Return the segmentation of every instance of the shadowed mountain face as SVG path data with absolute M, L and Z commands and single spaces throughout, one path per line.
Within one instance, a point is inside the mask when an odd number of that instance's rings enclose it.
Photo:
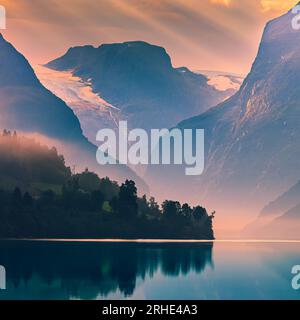
M 293 30 L 291 22 L 294 15 L 290 12 L 268 23 L 265 29 L 257 57 L 249 74 L 246 78 L 238 93 L 229 99 L 199 116 L 184 121 L 179 124 L 179 128 L 198 128 L 205 129 L 206 151 L 206 162 L 204 176 L 193 179 L 187 179 L 185 184 L 183 176 L 178 175 L 179 168 L 176 170 L 178 186 L 184 186 L 179 192 L 188 196 L 191 194 L 195 197 L 205 197 L 215 208 L 217 201 L 221 212 L 227 204 L 228 210 L 241 208 L 240 213 L 245 210 L 260 209 L 263 205 L 283 192 L 299 180 L 300 164 L 299 160 L 300 154 L 299 142 L 300 131 L 300 31 Z
M 196 74 L 185 68 L 173 68 L 170 57 L 163 48 L 143 42 L 128 42 L 115 44 L 106 44 L 96 48 L 89 46 L 71 48 L 65 55 L 47 64 L 46 67 L 61 71 L 72 70 L 73 74 L 92 84 L 94 91 L 111 104 L 119 109 L 121 113 L 120 118 L 129 121 L 129 126 L 146 129 L 172 127 L 183 119 L 197 114 L 220 102 L 229 95 L 229 91 L 219 91 L 207 84 L 208 79 L 204 75 Z
M 261 212 L 261 216 L 272 216 L 270 217 L 278 216 L 282 214 L 300 203 L 300 180 L 298 183 L 291 188 L 286 192 L 266 206 L 265 206 Z
M 88 167 L 99 172 L 99 167 L 96 163 L 96 147 L 88 141 L 82 132 L 80 124 L 77 118 L 73 112 L 64 102 L 49 91 L 40 83 L 27 60 L 9 43 L 0 34 L 0 128 L 5 129 L 14 130 L 42 135 L 56 142 L 60 153 L 64 154 L 70 164 L 75 164 L 81 168 Z M 133 179 L 141 186 L 145 189 L 144 183 L 126 166 L 106 166 L 100 170 L 100 176 L 108 176 L 120 182 L 127 178 Z
M 0 115 L 0 125 L 3 128 L 33 132 L 44 134 L 52 138 L 63 139 L 71 143 L 74 142 L 89 145 L 82 133 L 79 122 L 72 111 L 63 101 L 59 99 L 41 85 L 28 62 L 17 50 L 0 35 Z
M 285 211 L 279 216 L 273 219 L 261 216 L 256 220 L 248 226 L 247 226 L 243 232 L 243 236 L 252 238 L 254 236 L 261 239 L 282 239 L 299 240 L 300 218 L 300 202 L 289 210 Z
M 243 236 L 250 237 L 254 235 L 264 238 L 265 237 L 274 237 L 274 234 L 280 238 L 299 239 L 300 217 L 300 180 L 297 184 L 281 195 L 275 200 L 271 202 L 266 206 L 263 209 L 257 219 L 247 226 L 243 231 Z

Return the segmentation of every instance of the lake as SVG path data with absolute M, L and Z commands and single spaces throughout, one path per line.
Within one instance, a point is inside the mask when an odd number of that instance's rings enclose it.
M 189 299 L 300 299 L 300 290 L 293 290 L 291 282 L 293 277 L 291 270 L 294 265 L 300 265 L 300 242 L 248 242 L 166 243 L 103 242 L 37 241 L 0 241 L 0 265 L 6 273 L 6 290 L 0 290 L 0 299 Z

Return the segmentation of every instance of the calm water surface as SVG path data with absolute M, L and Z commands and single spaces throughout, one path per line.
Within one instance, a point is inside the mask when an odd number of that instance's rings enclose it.
M 235 243 L 225 242 L 205 243 L 139 243 L 59 242 L 4 241 L 0 241 L 0 264 L 6 269 L 6 290 L 0 290 L 0 299 L 300 299 L 300 291 L 293 290 L 291 283 L 292 277 L 291 270 L 294 265 L 300 265 L 300 243 L 249 243 L 241 242 Z

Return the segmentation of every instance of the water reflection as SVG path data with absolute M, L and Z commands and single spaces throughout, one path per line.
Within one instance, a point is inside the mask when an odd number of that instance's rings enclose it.
M 124 297 L 131 297 L 136 289 L 137 283 L 160 273 L 165 276 L 178 277 L 193 272 L 200 275 L 208 265 L 213 266 L 212 251 L 212 243 L 196 244 L 159 244 L 109 243 L 23 242 L 6 242 L 0 241 L 0 265 L 6 266 L 7 274 L 7 291 L 0 291 L 0 299 L 68 299 L 72 298 L 87 299 L 93 299 L 114 294 Z

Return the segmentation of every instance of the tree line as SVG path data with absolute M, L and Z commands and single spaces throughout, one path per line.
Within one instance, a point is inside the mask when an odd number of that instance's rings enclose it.
M 41 145 L 34 140 L 22 137 L 5 130 L 0 138 L 0 175 L 2 183 L 0 185 L 0 238 L 94 238 L 159 239 L 214 239 L 212 220 L 215 214 L 209 215 L 204 207 L 199 206 L 191 207 L 187 203 L 181 204 L 177 201 L 166 200 L 160 206 L 153 197 L 138 197 L 138 192 L 134 181 L 127 180 L 120 185 L 107 177 L 102 178 L 87 169 L 80 173 L 74 174 L 65 164 L 63 156 L 59 155 L 55 148 L 49 148 Z

